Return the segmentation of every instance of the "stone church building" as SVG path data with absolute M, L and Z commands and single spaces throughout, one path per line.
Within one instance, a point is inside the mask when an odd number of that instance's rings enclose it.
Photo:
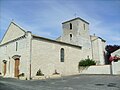
M 61 75 L 71 75 L 78 74 L 79 72 L 78 68 L 78 64 L 80 60 L 89 58 L 95 60 L 97 64 L 98 65 L 102 65 L 105 63 L 104 60 L 104 55 L 105 49 L 104 51 L 105 45 L 105 40 L 97 36 L 89 34 L 89 23 L 86 21 L 78 17 L 68 21 L 63 22 L 62 25 L 63 32 L 62 35 L 55 40 L 50 39 L 39 36 L 32 34 L 32 32 L 23 30 L 20 26 L 13 22 L 11 22 L 3 38 L 0 43 L 0 72 L 3 76 L 8 77 L 17 77 L 19 74 L 24 73 L 26 78 L 29 79 L 34 77 L 39 69 L 40 69 L 42 73 L 46 76 L 49 76 L 56 72 L 60 74 Z

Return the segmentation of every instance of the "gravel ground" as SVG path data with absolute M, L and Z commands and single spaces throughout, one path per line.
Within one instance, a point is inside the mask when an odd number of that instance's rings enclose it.
M 70 76 L 62 77 L 57 79 L 53 79 L 39 80 L 19 80 L 11 78 L 4 78 L 0 77 L 0 90 L 120 90 L 120 76 L 104 75 L 78 75 L 74 76 Z

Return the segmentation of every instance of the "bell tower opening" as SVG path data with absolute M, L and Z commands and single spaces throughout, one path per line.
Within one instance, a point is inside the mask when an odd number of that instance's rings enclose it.
M 72 34 L 70 34 L 70 40 L 72 40 Z
M 72 23 L 70 23 L 70 31 L 72 28 Z

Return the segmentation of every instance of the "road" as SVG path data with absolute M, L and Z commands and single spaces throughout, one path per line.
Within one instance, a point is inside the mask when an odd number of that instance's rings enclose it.
M 0 90 L 120 90 L 120 76 L 104 75 L 77 75 L 75 76 L 68 76 L 56 79 L 39 80 L 19 80 L 11 78 L 0 78 Z

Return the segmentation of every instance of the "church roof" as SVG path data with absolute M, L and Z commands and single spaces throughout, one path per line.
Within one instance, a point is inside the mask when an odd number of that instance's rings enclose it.
M 68 43 L 59 41 L 54 40 L 42 37 L 35 35 L 31 35 L 34 37 L 32 38 L 41 39 L 52 42 L 62 44 L 70 46 L 73 46 L 78 48 L 82 48 L 82 46 L 80 46 Z
M 107 41 L 102 38 L 94 35 L 90 35 L 90 37 L 96 37 L 96 39 L 94 39 L 94 40 L 99 39 L 100 39 L 104 42 L 105 42 Z M 93 40 L 92 40 L 92 41 L 93 41 Z
M 77 20 L 77 19 L 82 21 L 88 24 L 90 24 L 88 22 L 83 19 L 79 17 L 75 18 L 64 22 L 61 24 L 64 24 L 72 21 Z
M 43 39 L 51 42 L 62 44 L 76 47 L 81 48 L 83 47 L 79 46 L 68 43 L 63 42 L 50 39 L 43 37 L 42 37 L 32 34 L 33 38 L 39 39 Z M 25 37 L 25 35 L 26 34 L 23 35 L 18 37 L 12 40 L 6 42 L 2 44 L 0 42 L 0 46 L 6 45 L 7 44 L 18 40 Z M 24 33 L 26 33 L 26 31 L 14 22 L 12 21 L 9 26 L 8 29 L 12 23 L 14 25 L 17 27 L 24 32 Z M 7 34 L 5 33 L 6 34 L 2 37 L 5 38 L 3 37 Z M 7 32 L 7 31 L 6 30 L 6 32 Z
M 104 38 L 98 37 L 99 38 L 104 42 L 106 42 L 106 40 L 102 39 Z

